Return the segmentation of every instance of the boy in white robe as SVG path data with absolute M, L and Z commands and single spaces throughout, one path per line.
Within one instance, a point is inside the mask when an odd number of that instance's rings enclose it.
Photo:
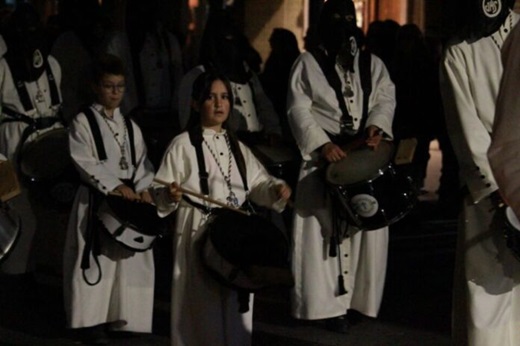
M 83 183 L 78 190 L 71 213 L 64 253 L 64 292 L 67 327 L 77 329 L 82 340 L 88 343 L 107 343 L 105 330 L 151 333 L 154 290 L 154 263 L 152 250 L 141 252 L 131 251 L 118 243 L 95 223 L 96 211 L 88 212 L 96 199 L 113 192 L 120 194 L 124 199 L 131 200 L 141 199 L 147 202 L 152 202 L 147 190 L 153 179 L 153 167 L 147 158 L 145 145 L 139 127 L 130 120 L 125 120 L 119 108 L 125 89 L 124 67 L 121 60 L 115 56 L 107 55 L 100 58 L 95 72 L 93 88 L 97 99 L 88 109 L 78 114 L 71 122 L 69 139 L 71 155 Z M 106 157 L 102 157 L 98 143 L 88 119 L 89 115 L 96 123 L 100 132 Z M 90 236 L 95 237 L 99 245 L 99 254 L 95 248 L 88 249 Z M 99 206 L 99 201 L 94 208 Z

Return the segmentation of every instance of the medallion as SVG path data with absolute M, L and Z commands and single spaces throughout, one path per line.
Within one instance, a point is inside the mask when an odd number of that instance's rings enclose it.
M 122 170 L 128 170 L 129 166 L 125 156 L 122 156 L 120 160 L 119 165 Z

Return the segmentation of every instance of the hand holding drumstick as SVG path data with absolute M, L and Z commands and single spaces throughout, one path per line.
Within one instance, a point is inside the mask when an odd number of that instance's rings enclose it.
M 181 187 L 175 182 L 173 182 L 168 185 L 170 197 L 175 203 L 181 202 L 180 201 L 182 197 L 182 192 L 183 194 Z

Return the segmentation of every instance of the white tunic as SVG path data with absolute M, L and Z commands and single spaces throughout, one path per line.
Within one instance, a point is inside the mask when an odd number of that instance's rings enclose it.
M 204 270 L 199 253 L 200 239 L 209 221 L 200 210 L 183 201 L 178 206 L 175 225 L 172 300 L 172 326 L 171 330 L 172 346 L 246 346 L 251 344 L 253 305 L 253 295 L 250 295 L 249 312 L 242 314 L 238 312 L 237 292 L 220 284 Z M 188 133 L 183 132 L 173 140 L 166 153 L 156 176 L 160 180 L 179 183 L 183 188 L 200 193 L 199 173 L 195 149 L 191 144 Z M 256 203 L 281 211 L 270 188 L 275 181 L 260 164 L 248 148 L 239 144 L 245 160 L 250 197 Z M 228 188 L 214 158 L 204 143 L 203 152 L 206 169 L 209 175 L 209 189 L 211 198 L 224 202 L 229 194 Z M 226 174 L 229 161 L 228 150 L 224 134 L 205 129 L 203 137 L 218 158 L 221 166 Z M 231 174 L 232 188 L 241 204 L 245 201 L 246 194 L 234 159 Z M 161 214 L 165 216 L 173 211 L 176 206 L 163 204 Z M 189 196 L 193 201 L 207 205 L 207 203 L 195 197 Z
M 36 81 L 24 83 L 28 93 L 34 109 L 29 111 L 25 111 L 18 94 L 6 59 L 2 58 L 0 62 L 0 104 L 2 109 L 9 108 L 16 112 L 27 116 L 33 119 L 57 116 L 61 104 L 52 106 L 47 75 L 44 71 Z M 15 247 L 6 260 L 2 265 L 2 271 L 12 274 L 20 274 L 30 270 L 29 259 L 32 242 L 36 229 L 36 218 L 29 201 L 27 188 L 22 184 L 22 193 L 8 202 L 24 217 L 21 231 L 21 235 Z M 17 122 L 7 122 L 0 125 L 0 153 L 13 163 L 17 162 L 23 130 L 27 128 L 28 124 L 16 121 Z M 61 77 L 61 72 L 59 64 L 52 56 L 48 56 L 48 62 L 55 80 L 59 92 Z M 53 128 L 61 127 L 61 124 L 57 123 L 50 128 L 36 131 L 26 139 L 26 144 Z M 40 89 L 44 97 L 43 102 L 36 102 L 36 96 Z M 0 120 L 7 118 L 3 113 Z
M 453 339 L 455 344 L 512 346 L 520 344 L 520 309 L 514 305 L 519 298 L 518 281 L 520 266 L 506 247 L 502 234 L 502 223 L 497 223 L 495 210 L 490 197 L 491 193 L 497 190 L 497 185 L 488 160 L 487 153 L 490 144 L 495 114 L 495 103 L 498 93 L 503 70 L 498 45 L 502 45 L 505 38 L 511 30 L 509 17 L 498 31 L 491 36 L 482 38 L 470 44 L 463 42 L 449 47 L 444 56 L 441 68 L 441 88 L 449 134 L 460 166 L 461 180 L 469 191 L 460 217 L 454 295 L 454 324 Z M 512 13 L 513 24 L 517 22 L 518 15 Z
M 64 292 L 67 326 L 73 328 L 87 327 L 112 322 L 112 329 L 151 333 L 154 289 L 154 266 L 152 250 L 139 253 L 128 250 L 117 244 L 107 236 L 102 237 L 102 254 L 97 257 L 101 269 L 98 268 L 92 255 L 90 257 L 90 268 L 84 272 L 90 282 L 95 282 L 101 273 L 101 281 L 95 286 L 88 285 L 84 279 L 81 265 L 88 219 L 89 193 L 87 186 L 80 186 L 76 196 L 70 218 L 64 252 Z M 97 155 L 94 139 L 85 115 L 81 113 L 76 116 L 71 124 L 69 139 L 71 154 L 83 182 L 92 186 L 104 195 L 122 183 L 120 179 L 131 179 L 134 174 L 135 191 L 142 191 L 150 185 L 153 179 L 153 169 L 146 156 L 146 150 L 139 127 L 133 124 L 136 155 L 136 168 L 122 170 L 119 166 L 121 151 L 110 130 L 100 114 L 102 107 L 96 104 L 92 108 L 99 125 L 108 160 L 100 161 Z M 123 116 L 117 108 L 112 119 L 106 119 L 117 133 L 124 134 Z M 127 161 L 131 163 L 129 139 L 126 144 Z
M 289 83 L 288 106 L 289 123 L 301 152 L 303 159 L 297 188 L 293 229 L 293 247 L 292 263 L 296 284 L 291 293 L 291 312 L 294 317 L 301 319 L 321 319 L 344 315 L 351 308 L 371 317 L 377 316 L 381 302 L 385 278 L 388 242 L 388 228 L 367 232 L 360 232 L 352 228 L 349 231 L 351 236 L 343 240 L 341 247 L 341 268 L 347 294 L 338 296 L 338 278 L 340 274 L 338 257 L 328 257 L 329 241 L 332 230 L 332 207 L 322 174 L 317 166 L 319 159 L 316 149 L 330 140 L 325 131 L 338 135 L 341 112 L 334 92 L 311 53 L 306 52 L 301 54 L 293 67 Z M 395 104 L 395 93 L 394 86 L 383 63 L 379 58 L 372 56 L 371 70 L 373 90 L 369 99 L 369 110 L 366 126 L 375 125 L 382 129 L 390 139 L 392 135 L 392 123 Z M 355 95 L 345 99 L 356 128 L 360 127 L 362 108 L 362 94 L 359 73 L 350 74 L 346 80 L 337 65 L 336 68 L 343 84 L 350 82 Z M 358 55 L 353 66 L 358 66 Z

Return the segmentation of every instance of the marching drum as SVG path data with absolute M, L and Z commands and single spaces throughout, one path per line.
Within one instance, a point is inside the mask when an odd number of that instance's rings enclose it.
M 416 203 L 416 192 L 410 177 L 405 176 L 395 168 L 391 161 L 394 151 L 392 143 L 387 141 L 382 141 L 379 145 L 377 151 L 365 146 L 349 152 L 346 158 L 338 162 L 329 164 L 326 170 L 326 181 L 332 192 L 334 202 L 340 216 L 345 219 L 351 224 L 363 230 L 372 230 L 382 228 L 398 221 L 410 212 Z
M 273 285 L 293 285 L 293 278 L 289 268 L 289 242 L 284 233 L 268 220 L 255 214 L 247 215 L 228 209 L 215 209 L 213 213 L 203 236 L 201 251 L 203 264 L 215 277 L 219 281 L 224 284 L 239 289 L 254 290 Z
M 520 261 L 520 222 L 510 207 L 505 207 L 505 221 L 504 234 L 508 248 L 512 251 L 513 255 Z
M 14 247 L 20 235 L 21 231 L 21 219 L 17 212 L 6 204 L 0 202 L 0 263 L 4 260 L 8 254 Z
M 73 165 L 69 150 L 68 137 L 68 131 L 64 128 L 57 128 L 43 133 L 38 136 L 34 139 L 25 143 L 22 148 L 19 155 L 19 165 L 21 176 L 30 183 L 43 190 L 43 193 L 48 195 L 54 201 L 67 204 L 73 201 L 76 190 L 79 184 L 77 173 Z
M 128 249 L 138 252 L 142 252 L 150 249 L 153 245 L 155 240 L 163 234 L 164 230 L 164 225 L 163 221 L 157 214 L 156 207 L 152 204 L 141 202 L 135 202 L 126 200 L 119 196 L 107 195 L 101 203 L 97 211 L 97 215 L 103 229 L 118 243 Z

